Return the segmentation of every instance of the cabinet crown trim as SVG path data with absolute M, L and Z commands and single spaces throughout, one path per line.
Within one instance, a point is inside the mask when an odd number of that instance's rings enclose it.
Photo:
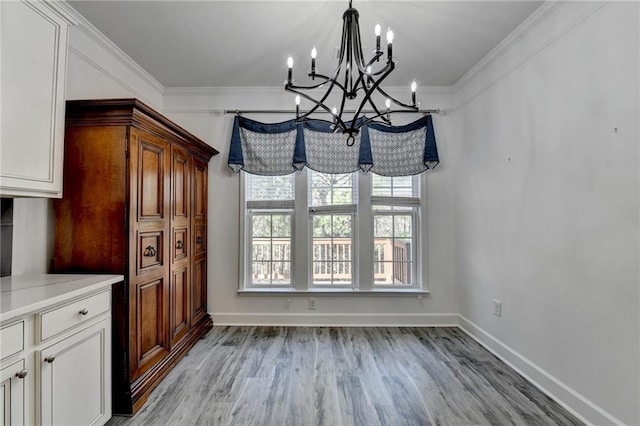
M 196 136 L 141 101 L 134 98 L 121 99 L 79 100 L 67 101 L 66 108 L 66 126 L 135 126 L 163 138 L 169 138 L 193 152 L 207 161 L 213 156 L 220 152 L 209 145 Z

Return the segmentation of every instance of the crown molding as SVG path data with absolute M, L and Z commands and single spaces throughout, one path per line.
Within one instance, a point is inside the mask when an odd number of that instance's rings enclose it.
M 97 44 L 114 57 L 127 68 L 159 92 L 164 95 L 165 87 L 149 73 L 137 63 L 113 42 L 101 32 L 82 15 L 65 1 L 57 1 L 55 5 L 76 22 L 75 26 Z
M 41 2 L 44 6 L 52 10 L 60 16 L 65 20 L 66 20 L 68 24 L 73 26 L 78 25 L 77 12 L 76 14 L 69 12 L 69 7 L 66 2 L 51 1 L 49 2 Z
M 283 87 L 266 86 L 264 87 L 246 87 L 166 87 L 163 93 L 167 96 L 236 96 L 246 94 L 253 94 L 257 93 L 279 95 L 285 93 Z M 453 86 L 418 86 L 418 90 L 422 93 L 440 93 L 449 94 L 453 93 Z M 394 91 L 407 91 L 406 86 L 389 86 L 384 89 L 389 92 Z
M 458 80 L 451 86 L 455 94 L 464 84 L 498 58 L 513 44 L 518 40 L 527 34 L 536 26 L 544 21 L 560 7 L 562 1 L 556 0 L 547 0 L 505 38 L 477 63 Z

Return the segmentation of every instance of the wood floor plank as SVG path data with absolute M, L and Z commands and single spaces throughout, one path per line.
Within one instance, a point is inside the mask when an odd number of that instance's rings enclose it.
M 108 426 L 167 425 L 236 425 L 293 426 L 322 425 L 342 426 L 407 425 L 578 425 L 582 423 L 458 328 L 228 327 L 214 327 L 167 376 L 151 394 L 147 403 L 135 417 L 113 417 Z

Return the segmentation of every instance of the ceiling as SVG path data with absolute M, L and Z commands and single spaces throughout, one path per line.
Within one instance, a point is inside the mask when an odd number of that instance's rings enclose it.
M 276 87 L 282 85 L 287 73 L 286 58 L 291 54 L 295 60 L 294 77 L 302 82 L 310 64 L 310 50 L 314 45 L 318 51 L 317 64 L 319 71 L 328 74 L 338 65 L 335 58 L 341 35 L 342 14 L 348 5 L 348 1 L 165 1 L 85 1 L 68 2 L 78 11 L 165 87 Z M 388 86 L 406 86 L 415 78 L 419 86 L 448 86 L 453 84 L 498 44 L 541 5 L 542 1 L 391 1 L 355 0 L 352 5 L 360 12 L 360 26 L 363 50 L 370 53 L 375 46 L 373 27 L 378 22 L 383 26 L 382 44 L 385 48 L 385 29 L 390 26 L 394 32 L 394 53 L 396 69 L 385 82 Z

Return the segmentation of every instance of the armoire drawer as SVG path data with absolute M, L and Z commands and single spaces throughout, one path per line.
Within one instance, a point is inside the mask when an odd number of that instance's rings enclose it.
M 39 314 L 38 319 L 40 341 L 44 341 L 52 337 L 73 327 L 83 323 L 104 313 L 110 311 L 111 305 L 111 299 L 110 292 L 106 291 L 86 297 L 76 301 Z

